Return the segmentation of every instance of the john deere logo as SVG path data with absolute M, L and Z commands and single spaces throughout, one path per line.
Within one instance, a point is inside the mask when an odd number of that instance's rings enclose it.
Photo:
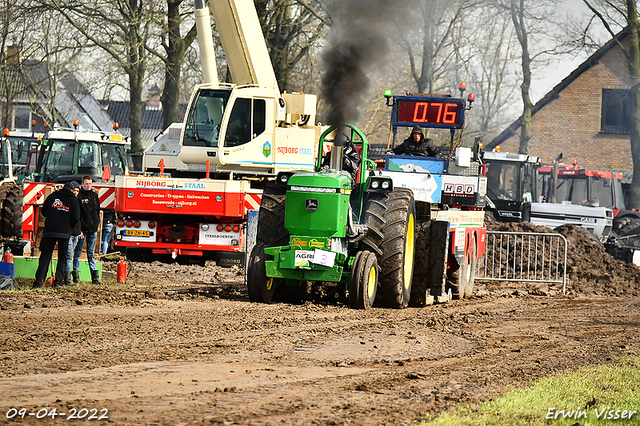
M 308 211 L 317 211 L 318 209 L 318 200 L 316 199 L 306 199 L 305 202 L 305 210 Z
M 271 147 L 269 142 L 267 140 L 263 146 L 263 155 L 267 158 L 270 156 L 271 152 Z

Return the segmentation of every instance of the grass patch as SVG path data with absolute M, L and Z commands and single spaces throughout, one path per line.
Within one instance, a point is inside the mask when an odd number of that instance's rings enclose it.
M 510 392 L 495 400 L 485 402 L 475 409 L 467 406 L 422 422 L 420 426 L 454 426 L 458 425 L 473 426 L 479 425 L 514 426 L 546 425 L 569 426 L 577 423 L 592 426 L 619 424 L 640 424 L 640 357 L 617 359 L 614 365 L 590 366 L 581 367 L 576 372 L 558 377 L 544 379 L 533 382 L 530 388 Z M 629 420 L 630 411 L 636 411 Z M 626 413 L 626 419 L 621 417 Z

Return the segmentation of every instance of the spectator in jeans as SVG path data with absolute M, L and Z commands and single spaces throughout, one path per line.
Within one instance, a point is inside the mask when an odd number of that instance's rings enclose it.
M 102 242 L 101 254 L 106 254 L 108 250 L 110 240 L 113 233 L 114 228 L 116 219 L 116 215 L 114 209 L 104 209 L 103 212 Z
M 73 264 L 73 275 L 79 272 L 79 259 L 86 240 L 86 249 L 88 262 L 91 274 L 92 284 L 101 284 L 95 258 L 95 248 L 100 221 L 100 204 L 97 192 L 93 188 L 92 178 L 89 176 L 83 176 L 82 181 L 82 187 L 79 192 L 78 199 L 80 203 L 81 216 L 80 216 L 82 236 L 79 240 L 75 250 Z
M 64 283 L 66 285 L 71 284 L 72 274 L 72 269 L 75 249 L 78 243 L 79 238 L 82 238 L 81 226 L 81 222 L 79 220 L 72 229 L 71 234 L 69 241 L 67 255 L 67 267 L 65 272 Z M 78 267 L 77 266 L 73 272 L 73 283 L 79 283 Z M 76 187 L 72 191 L 77 198 L 80 188 L 78 184 L 74 182 L 72 185 Z

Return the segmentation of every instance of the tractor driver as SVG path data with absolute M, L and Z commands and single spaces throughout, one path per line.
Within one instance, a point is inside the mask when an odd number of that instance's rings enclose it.
M 350 174 L 352 182 L 352 188 L 354 187 L 357 180 L 357 172 L 361 162 L 361 159 L 358 153 L 348 135 L 341 133 L 336 136 L 336 141 L 339 137 L 344 139 L 343 150 L 343 167 L 342 169 Z M 328 168 L 330 164 L 330 159 L 331 155 L 327 154 L 322 161 L 321 168 Z
M 431 139 L 425 138 L 421 126 L 415 125 L 410 136 L 406 139 L 398 146 L 387 152 L 387 154 L 411 155 L 430 156 L 437 156 L 441 154 Z

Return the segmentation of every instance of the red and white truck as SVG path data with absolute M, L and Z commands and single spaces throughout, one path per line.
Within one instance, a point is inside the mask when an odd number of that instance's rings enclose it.
M 260 207 L 261 190 L 252 188 L 248 180 L 189 179 L 165 177 L 117 176 L 116 180 L 115 203 L 121 218 L 117 221 L 115 231 L 117 247 L 126 249 L 129 257 L 142 258 L 149 254 L 158 255 L 165 254 L 175 258 L 179 255 L 199 256 L 206 258 L 215 258 L 219 262 L 230 261 L 235 264 L 241 262 L 246 251 L 247 237 L 247 216 Z

